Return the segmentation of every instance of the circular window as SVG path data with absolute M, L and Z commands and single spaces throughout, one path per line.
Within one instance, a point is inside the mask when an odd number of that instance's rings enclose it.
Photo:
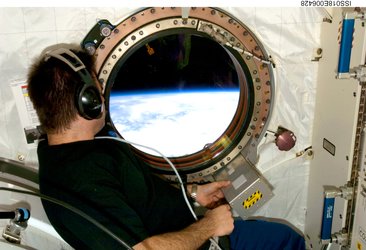
M 116 72 L 113 86 L 111 88 L 109 98 L 109 112 L 115 128 L 127 141 L 141 142 L 159 150 L 169 157 L 180 157 L 192 154 L 205 149 L 215 142 L 227 128 L 231 122 L 238 106 L 240 88 L 235 65 L 229 55 L 221 45 L 211 39 L 193 34 L 182 32 L 176 34 L 159 37 L 143 44 L 132 54 L 124 59 L 114 68 Z M 142 148 L 138 149 L 153 155 L 160 156 L 155 152 Z M 242 87 L 246 87 L 246 83 L 242 83 Z
M 183 10 L 179 8 L 148 8 L 137 12 L 113 27 L 111 34 L 99 43 L 95 51 L 99 79 L 104 85 L 106 100 L 110 122 L 120 136 L 127 140 L 155 148 L 169 157 L 178 169 L 187 175 L 188 180 L 204 178 L 226 165 L 240 153 L 247 156 L 254 151 L 263 133 L 270 114 L 273 89 L 272 69 L 267 55 L 256 38 L 244 25 L 224 11 L 213 8 L 190 8 L 188 17 L 182 16 Z M 166 161 L 155 152 L 136 147 L 137 154 L 159 173 L 165 174 L 168 178 L 173 173 Z

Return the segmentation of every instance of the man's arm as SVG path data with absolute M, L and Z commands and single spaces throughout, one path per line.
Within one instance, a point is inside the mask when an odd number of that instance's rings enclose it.
M 182 249 L 186 250 L 190 249 L 194 250 L 199 248 L 203 244 L 211 237 L 227 235 L 231 233 L 234 227 L 232 215 L 230 210 L 230 206 L 226 205 L 222 205 L 212 210 L 208 210 L 202 219 L 194 223 L 182 230 L 177 232 L 171 232 L 150 237 L 139 243 L 133 247 L 136 250 L 158 249 L 161 250 L 178 250 Z

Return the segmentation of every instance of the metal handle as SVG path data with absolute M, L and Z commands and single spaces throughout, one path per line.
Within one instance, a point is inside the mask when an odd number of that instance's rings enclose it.
M 343 20 L 342 25 L 342 30 L 340 46 L 338 65 L 338 74 L 347 73 L 350 71 L 350 62 L 352 46 L 353 36 L 354 30 L 355 20 L 353 17 L 349 18 L 347 14 Z
M 353 37 L 353 33 L 355 25 L 355 14 L 353 13 L 346 13 L 342 23 L 342 29 L 341 42 L 339 50 L 338 69 L 338 76 L 345 73 L 349 73 L 349 70 L 351 58 L 351 54 Z
M 331 240 L 332 223 L 334 210 L 334 205 L 335 199 L 334 197 L 328 198 L 330 197 L 325 197 L 324 199 L 323 216 L 321 230 L 321 238 L 322 242 L 327 242 L 328 244 Z

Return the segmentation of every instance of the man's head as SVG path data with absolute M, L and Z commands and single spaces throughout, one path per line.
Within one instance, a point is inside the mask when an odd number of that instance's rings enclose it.
M 104 99 L 101 95 L 101 87 L 96 78 L 94 57 L 90 55 L 78 46 L 61 44 L 46 48 L 38 59 L 34 62 L 29 71 L 28 76 L 28 90 L 30 98 L 38 114 L 42 127 L 47 134 L 59 133 L 69 129 L 72 122 L 81 117 L 88 120 L 97 119 L 104 119 L 103 112 L 103 103 Z

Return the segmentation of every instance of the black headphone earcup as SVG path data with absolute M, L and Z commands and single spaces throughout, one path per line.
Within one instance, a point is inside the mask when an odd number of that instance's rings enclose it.
M 84 86 L 80 91 L 78 94 L 77 106 L 78 108 L 79 114 L 83 117 L 89 120 L 94 119 L 96 119 L 100 117 L 103 111 L 103 103 L 100 92 L 99 91 L 94 85 L 84 85 Z

